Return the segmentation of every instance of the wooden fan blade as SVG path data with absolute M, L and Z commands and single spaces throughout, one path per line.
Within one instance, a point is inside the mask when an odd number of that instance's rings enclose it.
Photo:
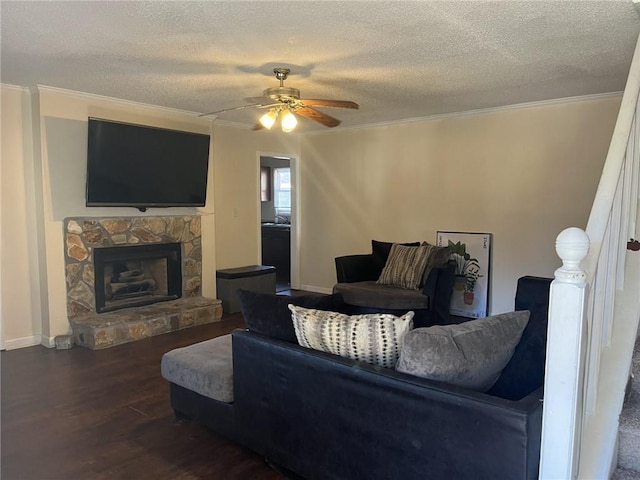
M 318 122 L 328 127 L 334 127 L 339 125 L 341 121 L 320 111 L 308 106 L 302 106 L 294 109 L 295 113 Z
M 300 100 L 304 105 L 311 106 L 328 107 L 358 109 L 359 105 L 357 103 L 350 101 L 337 100 L 315 99 L 302 99 Z

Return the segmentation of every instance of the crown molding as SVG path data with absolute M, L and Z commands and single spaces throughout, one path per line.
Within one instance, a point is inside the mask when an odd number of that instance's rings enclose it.
M 0 87 L 10 90 L 21 91 L 19 92 L 26 93 L 30 93 L 29 89 L 26 87 L 17 85 L 2 83 L 0 83 Z
M 72 98 L 105 102 L 129 108 L 151 110 L 160 113 L 193 117 L 197 117 L 201 114 L 195 112 L 149 104 L 100 95 L 54 87 L 38 84 L 36 87 L 38 92 L 44 93 L 48 93 L 65 96 Z
M 342 131 L 384 127 L 395 126 L 405 124 L 454 118 L 483 115 L 518 110 L 579 102 L 599 100 L 623 95 L 623 91 L 588 95 L 569 97 L 516 104 L 466 111 L 441 114 L 390 121 L 365 124 L 362 125 L 342 127 L 332 131 Z M 333 132 L 322 131 L 314 131 L 307 134 L 326 134 Z
M 569 97 L 516 104 L 488 108 L 410 118 L 398 120 L 371 123 L 354 126 L 346 126 L 327 131 L 323 130 L 304 132 L 305 135 L 320 135 L 345 131 L 394 126 L 420 122 L 489 114 L 524 109 L 541 107 L 571 103 L 597 100 L 620 96 L 624 92 L 610 92 L 606 93 Z M 107 102 L 129 108 L 150 110 L 162 113 L 200 118 L 198 112 L 194 112 L 121 99 L 117 98 L 37 84 L 35 91 L 27 87 L 1 83 L 2 87 L 32 94 L 38 92 L 57 94 L 79 99 Z M 242 123 L 219 119 L 214 116 L 201 118 L 211 121 L 214 125 L 248 130 L 254 127 Z

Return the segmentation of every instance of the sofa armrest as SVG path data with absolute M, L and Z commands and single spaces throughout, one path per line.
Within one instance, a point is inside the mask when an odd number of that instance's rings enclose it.
M 381 272 L 375 263 L 373 254 L 359 254 L 337 257 L 335 258 L 335 262 L 337 278 L 337 283 L 351 283 L 372 280 L 377 280 Z
M 434 324 L 448 324 L 450 316 L 449 312 L 452 293 L 455 280 L 455 262 L 449 262 L 446 265 L 435 267 L 431 271 L 423 288 L 423 294 L 429 297 L 431 301 L 432 320 Z

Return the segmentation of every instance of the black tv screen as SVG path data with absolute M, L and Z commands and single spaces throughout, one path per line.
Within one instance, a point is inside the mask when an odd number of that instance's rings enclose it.
M 204 206 L 206 199 L 207 177 L 209 153 L 209 135 L 118 122 L 95 118 L 88 118 L 88 136 L 86 198 L 86 206 L 129 206 L 145 209 L 149 207 Z

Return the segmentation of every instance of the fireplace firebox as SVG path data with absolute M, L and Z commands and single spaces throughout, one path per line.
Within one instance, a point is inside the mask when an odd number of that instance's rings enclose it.
M 93 250 L 95 278 L 95 288 L 96 310 L 99 313 L 177 299 L 182 297 L 181 243 L 162 243 L 158 244 L 131 245 L 97 248 Z

